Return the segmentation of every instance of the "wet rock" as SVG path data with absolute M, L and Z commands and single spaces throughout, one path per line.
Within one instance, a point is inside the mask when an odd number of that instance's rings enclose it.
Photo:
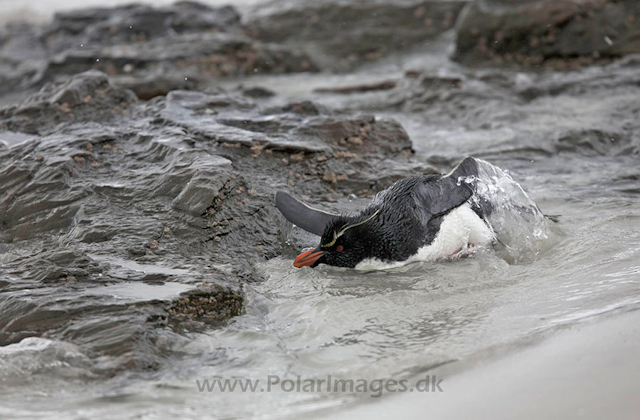
M 105 74 L 95 71 L 88 71 L 74 76 L 64 83 L 48 84 L 39 92 L 31 96 L 19 105 L 6 108 L 0 110 L 0 128 L 15 131 L 20 131 L 28 133 L 42 133 L 63 122 L 92 120 L 99 121 L 111 119 L 116 116 L 126 114 L 128 106 L 137 100 L 136 96 L 131 91 L 114 87 L 109 81 Z
M 267 98 L 275 96 L 274 92 L 266 88 L 258 86 L 253 86 L 255 87 L 250 87 L 243 90 L 243 94 L 248 97 L 255 98 Z
M 39 88 L 46 82 L 63 81 L 74 74 L 91 70 L 103 71 L 111 76 L 122 76 L 121 86 L 130 87 L 144 99 L 164 94 L 170 90 L 190 88 L 204 80 L 241 75 L 314 71 L 318 69 L 307 56 L 296 49 L 250 39 L 244 34 L 238 13 L 231 7 L 212 8 L 195 2 L 179 2 L 170 6 L 157 8 L 141 5 L 132 5 L 109 9 L 99 8 L 58 13 L 51 24 L 44 27 L 25 25 L 9 25 L 0 35 L 0 93 L 14 92 L 29 88 Z
M 263 7 L 247 25 L 247 33 L 256 39 L 263 41 L 302 45 L 315 61 L 323 67 L 336 70 L 347 70 L 365 62 L 375 60 L 398 51 L 406 50 L 438 36 L 452 27 L 458 14 L 467 2 L 466 0 L 439 2 L 428 1 L 404 3 L 372 3 L 328 1 L 314 2 L 312 6 L 302 3 L 285 8 Z
M 29 258 L 25 259 L 24 263 L 18 265 L 14 262 L 17 267 L 12 270 L 12 274 L 20 274 L 33 279 L 41 284 L 67 282 L 85 281 L 99 274 L 103 273 L 105 269 L 105 265 L 96 261 L 78 249 L 70 250 L 56 250 L 44 253 L 38 258 Z
M 203 136 L 222 145 L 236 145 L 251 147 L 257 145 L 276 150 L 292 150 L 310 152 L 323 151 L 328 150 L 328 145 L 316 139 L 297 139 L 293 136 L 282 136 L 276 131 L 282 131 L 300 123 L 302 119 L 298 117 L 283 115 L 276 120 L 272 117 L 259 116 L 257 112 L 253 114 L 253 118 L 226 118 L 221 114 L 221 118 L 217 120 L 210 117 L 219 103 L 218 95 L 210 95 L 202 93 L 175 91 L 168 97 L 166 109 L 162 112 L 162 116 L 173 123 L 184 128 L 194 135 Z M 218 114 L 222 112 L 221 108 L 217 110 Z M 210 110 L 208 115 L 206 110 Z
M 144 77 L 120 76 L 112 79 L 115 86 L 133 91 L 140 100 L 148 100 L 158 96 L 163 96 L 174 90 L 188 90 L 195 89 L 198 84 L 194 78 L 174 77 L 168 77 L 160 75 L 150 75 L 152 76 Z
M 312 102 L 291 103 L 283 106 L 265 109 L 246 103 L 235 103 L 243 108 L 243 116 L 239 119 L 234 105 L 219 107 L 220 102 L 225 106 L 224 96 L 192 92 L 174 91 L 168 97 L 162 115 L 165 120 L 183 128 L 196 142 L 197 146 L 212 150 L 233 162 L 233 166 L 242 173 L 251 170 L 250 165 L 263 165 L 276 177 L 292 186 L 301 183 L 319 191 L 325 183 L 334 185 L 347 181 L 341 188 L 362 190 L 387 184 L 394 176 L 381 175 L 375 168 L 376 164 L 392 156 L 405 160 L 412 154 L 411 143 L 404 129 L 392 119 L 378 119 L 370 115 L 338 116 Z M 370 165 L 354 172 L 354 158 Z M 257 160 L 247 163 L 247 157 Z M 212 140 L 217 147 L 212 149 Z
M 78 299 L 78 289 L 61 284 L 57 284 L 45 287 L 32 285 L 28 290 L 9 290 L 0 304 L 0 345 L 5 346 L 21 342 L 24 338 L 46 336 L 50 339 L 73 343 L 83 350 L 85 364 L 92 367 L 84 374 L 88 377 L 95 377 L 99 375 L 110 376 L 125 369 L 151 369 L 159 367 L 162 360 L 158 350 L 153 346 L 153 342 L 159 335 L 157 328 L 149 328 L 149 319 L 167 319 L 167 313 L 160 304 L 142 304 L 132 307 L 107 297 L 85 297 Z
M 108 9 L 102 8 L 83 9 L 56 13 L 53 23 L 46 29 L 43 35 L 50 43 L 72 35 L 80 37 L 88 44 L 93 43 L 102 45 L 137 42 L 184 33 L 228 31 L 240 28 L 240 15 L 231 7 L 212 8 L 196 2 L 183 1 L 171 6 L 156 8 L 144 5 L 132 5 Z
M 313 91 L 320 93 L 340 93 L 345 94 L 358 92 L 362 92 L 382 90 L 388 90 L 392 89 L 396 87 L 396 82 L 391 80 L 370 84 L 359 85 L 349 86 L 345 86 L 329 88 L 318 88 Z
M 168 311 L 170 317 L 169 322 L 180 325 L 183 327 L 187 324 L 201 323 L 208 324 L 214 324 L 240 314 L 243 305 L 242 296 L 236 292 L 213 286 L 204 287 L 185 293 L 185 296 L 180 298 L 173 302 Z M 193 325 L 189 326 L 192 330 Z
M 387 154 L 385 153 L 395 154 L 403 152 L 411 152 L 411 142 L 403 128 L 397 122 L 388 119 L 379 120 L 372 116 L 364 115 L 359 117 L 346 119 L 338 117 L 329 117 L 312 119 L 300 129 L 301 134 L 314 135 L 322 140 L 339 148 L 366 155 L 376 153 Z
M 320 105 L 314 102 L 306 100 L 308 101 L 296 102 L 292 102 L 285 105 L 279 108 L 273 108 L 266 111 L 266 113 L 291 113 L 310 116 L 313 115 L 327 114 L 328 110 Z
M 193 78 L 206 79 L 262 73 L 280 73 L 314 71 L 316 67 L 307 57 L 300 53 L 275 45 L 262 45 L 240 34 L 220 33 L 175 35 L 170 42 L 163 38 L 152 39 L 144 43 L 108 46 L 97 45 L 79 49 L 71 49 L 52 58 L 45 74 L 45 79 L 53 79 L 65 74 L 69 75 L 92 69 L 101 70 L 112 76 L 127 75 L 139 77 L 144 79 L 169 75 L 175 79 Z
M 225 182 L 231 175 L 230 168 L 232 162 L 221 157 L 212 157 L 203 162 L 197 162 L 193 164 L 197 167 L 196 172 L 176 198 L 172 201 L 172 208 L 184 211 L 196 216 L 202 215 L 218 195 Z
M 35 160 L 16 162 L 3 168 L 0 172 L 0 176 L 5 182 L 0 190 L 0 225 L 2 229 L 0 235 L 4 241 L 22 240 L 37 237 L 42 233 L 54 230 L 64 230 L 69 227 L 80 208 L 78 201 L 85 196 L 85 192 L 76 186 L 72 186 L 68 179 L 69 166 L 61 165 L 59 160 L 52 156 L 48 161 L 41 163 Z M 72 158 L 68 156 L 67 165 Z
M 467 65 L 522 65 L 528 67 L 545 66 L 560 70 L 567 70 L 594 63 L 605 63 L 614 58 L 640 51 L 640 45 L 637 41 L 640 31 L 640 4 L 632 0 L 615 1 L 607 0 L 580 1 L 576 0 L 544 0 L 521 2 L 507 5 L 506 2 L 484 1 L 478 0 L 466 8 L 457 24 L 457 37 L 455 59 Z
M 586 129 L 584 130 L 578 130 L 561 133 L 558 137 L 556 147 L 559 152 L 565 151 L 574 152 L 589 155 L 603 155 L 614 154 L 627 146 L 631 143 L 629 138 L 619 132 L 607 132 L 595 129 Z
M 228 261 L 237 273 L 243 271 L 252 272 L 251 266 L 242 261 L 242 255 L 249 251 L 258 260 L 271 258 L 277 255 L 282 245 L 277 240 L 277 225 L 273 222 L 279 218 L 278 212 L 273 207 L 273 193 L 262 185 L 254 183 L 242 176 L 236 175 L 227 181 L 207 210 L 204 216 L 208 238 L 207 242 L 213 247 L 227 250 Z M 247 275 L 249 279 L 253 276 Z

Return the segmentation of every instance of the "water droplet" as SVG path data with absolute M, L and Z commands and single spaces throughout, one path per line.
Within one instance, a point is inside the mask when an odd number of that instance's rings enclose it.
M 357 199 L 357 196 L 354 194 L 349 194 L 347 197 L 350 202 L 351 202 Z
M 99 62 L 99 57 L 97 60 L 96 58 L 96 62 Z

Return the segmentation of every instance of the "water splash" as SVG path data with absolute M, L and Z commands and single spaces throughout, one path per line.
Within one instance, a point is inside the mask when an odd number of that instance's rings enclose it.
M 472 186 L 475 192 L 471 199 L 472 203 L 485 211 L 487 215 L 486 220 L 495 233 L 496 243 L 494 247 L 499 256 L 512 264 L 533 262 L 543 248 L 548 237 L 548 222 L 536 204 L 510 175 L 501 169 L 481 159 L 476 159 L 478 166 L 478 176 L 459 177 L 458 186 L 463 182 Z

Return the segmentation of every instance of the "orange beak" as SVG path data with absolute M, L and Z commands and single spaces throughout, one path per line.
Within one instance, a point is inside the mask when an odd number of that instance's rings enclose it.
M 323 251 L 318 251 L 311 249 L 301 254 L 294 260 L 293 265 L 298 268 L 302 268 L 304 266 L 311 266 L 323 255 Z

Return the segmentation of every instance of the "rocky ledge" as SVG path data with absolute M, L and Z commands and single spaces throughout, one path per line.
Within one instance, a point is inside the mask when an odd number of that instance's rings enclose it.
M 541 66 L 558 70 L 569 70 L 592 64 L 602 64 L 626 55 L 640 52 L 640 3 L 634 0 L 526 0 L 516 1 L 482 0 L 469 4 L 461 15 L 457 25 L 457 41 L 454 58 L 467 65 L 515 65 L 533 68 Z
M 20 103 L 0 110 L 0 181 L 1 271 L 14 280 L 0 284 L 6 299 L 2 301 L 0 343 L 5 345 L 36 334 L 67 341 L 70 337 L 95 349 L 96 332 L 88 319 L 109 313 L 122 320 L 111 325 L 109 353 L 137 355 L 137 345 L 152 342 L 165 327 L 189 329 L 239 313 L 242 307 L 241 284 L 260 280 L 253 267 L 257 263 L 287 252 L 295 252 L 282 236 L 289 231 L 273 204 L 275 190 L 286 189 L 301 195 L 336 202 L 352 192 L 367 198 L 400 177 L 431 168 L 413 161 L 411 142 L 399 123 L 365 114 L 344 115 L 310 102 L 275 104 L 220 90 L 203 92 L 175 90 L 146 102 L 139 100 L 132 91 L 115 86 L 105 73 L 93 70 L 72 76 L 64 82 L 52 82 Z M 159 301 L 125 305 L 100 293 L 100 288 L 134 281 L 149 284 L 178 283 L 192 286 L 191 294 L 168 306 Z M 75 292 L 88 295 L 84 302 L 71 302 Z M 148 330 L 150 324 L 164 328 Z M 63 297 L 52 300 L 51 292 Z M 76 316 L 62 316 L 72 310 Z

